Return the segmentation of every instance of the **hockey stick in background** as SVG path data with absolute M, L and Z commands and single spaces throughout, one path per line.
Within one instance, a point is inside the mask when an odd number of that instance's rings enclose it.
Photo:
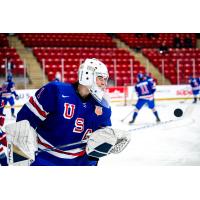
M 155 124 L 151 124 L 144 126 L 132 129 L 129 129 L 128 132 L 130 132 L 142 130 L 150 128 L 159 126 L 163 125 L 171 125 L 169 124 L 173 125 L 173 123 L 175 123 L 174 126 L 168 126 L 167 129 L 167 130 L 171 128 L 177 128 L 181 126 L 188 126 L 190 124 L 195 122 L 195 119 L 191 118 L 191 116 L 193 112 L 195 105 L 191 105 L 187 107 L 186 108 L 184 112 L 183 117 L 181 114 L 180 118 L 176 119 L 172 119 L 167 121 L 160 122 Z M 180 124 L 179 125 L 175 122 L 180 122 Z M 181 122 L 183 123 L 185 124 L 181 124 Z
M 130 115 L 131 114 L 133 113 L 133 110 L 127 114 L 122 120 L 121 118 L 121 122 L 125 122 L 123 121 L 126 120 Z
M 172 123 L 172 122 L 176 122 L 181 120 L 183 119 L 177 119 L 175 120 L 170 120 L 158 123 L 154 124 L 149 124 L 141 127 L 130 129 L 129 128 L 128 132 L 132 132 L 146 129 L 159 126 Z

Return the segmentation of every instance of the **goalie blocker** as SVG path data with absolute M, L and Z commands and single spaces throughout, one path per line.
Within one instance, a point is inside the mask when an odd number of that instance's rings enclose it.
M 92 133 L 87 142 L 86 147 L 86 152 L 89 156 L 93 157 L 98 158 L 105 156 L 111 153 L 117 154 L 124 150 L 130 141 L 130 134 L 128 134 L 128 132 L 120 130 L 109 128 L 111 127 L 104 127 L 106 128 L 99 129 Z M 45 151 L 45 150 L 38 150 L 37 138 L 37 134 L 35 130 L 31 127 L 29 122 L 26 120 L 22 120 L 24 121 L 20 121 L 13 124 L 9 124 L 5 127 L 7 135 L 7 139 L 9 142 L 17 147 L 22 151 L 22 155 L 24 154 L 28 159 L 34 161 L 35 159 L 35 153 L 39 153 Z M 69 145 L 70 146 L 71 145 L 67 143 L 65 147 Z M 54 147 L 58 149 L 60 148 L 58 147 Z M 52 149 L 45 149 L 48 150 L 52 151 L 50 150 Z M 82 141 L 79 142 L 82 143 Z M 64 144 L 63 147 L 64 149 Z

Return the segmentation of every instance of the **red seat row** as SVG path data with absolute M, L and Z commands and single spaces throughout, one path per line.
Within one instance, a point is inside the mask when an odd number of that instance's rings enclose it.
M 8 39 L 7 38 L 6 34 L 0 33 L 0 47 L 9 47 Z
M 198 77 L 200 77 L 200 49 L 196 49 L 196 48 L 186 50 L 184 49 L 174 49 L 170 48 L 168 52 L 162 53 L 158 52 L 160 51 L 156 49 L 144 49 L 142 50 L 143 54 L 147 57 L 154 66 L 158 68 L 161 73 L 162 73 L 164 69 L 164 73 L 165 77 L 169 79 L 173 85 L 178 83 L 177 76 L 178 70 L 179 72 L 179 79 L 180 77 L 179 83 L 182 83 L 187 84 L 188 82 L 188 77 L 194 74 Z
M 177 34 L 175 33 L 170 33 L 164 34 L 166 33 L 160 33 L 154 34 L 151 38 L 146 35 L 147 34 L 142 34 L 138 35 L 133 33 L 118 33 L 117 36 L 119 38 L 132 48 L 159 48 L 163 42 L 164 40 L 168 47 L 173 47 L 174 43 L 174 38 L 175 38 Z M 180 38 L 182 44 L 184 39 L 188 34 L 191 39 L 192 41 L 192 47 L 195 47 L 196 45 L 196 34 L 192 33 L 189 34 L 183 33 L 179 34 L 178 34 Z
M 41 33 L 34 33 L 28 34 L 18 34 L 18 36 L 22 41 L 26 47 L 82 47 L 116 47 L 115 43 L 113 42 L 111 37 L 110 37 L 106 34 L 102 33 L 97 34 L 93 33 L 84 34 L 78 33 L 71 34 L 67 33 L 45 33 L 47 34 Z
M 3 47 L 5 48 L 0 48 L 0 74 L 5 74 L 5 66 L 8 58 L 11 58 L 14 64 L 14 68 L 12 72 L 12 73 L 17 75 L 24 74 L 24 67 L 23 62 L 20 57 L 18 53 L 17 53 L 15 48 L 11 47 Z
M 48 77 L 49 81 L 54 80 L 56 72 L 64 72 L 64 80 L 68 80 L 68 77 L 73 78 L 68 81 L 70 81 L 77 78 L 77 73 L 79 65 L 87 58 L 96 58 L 107 64 L 110 75 L 110 77 L 113 81 L 115 79 L 115 75 L 117 75 L 117 79 L 121 80 L 128 85 L 132 84 L 131 83 L 131 71 L 133 74 L 134 82 L 136 81 L 136 77 L 139 72 L 145 73 L 145 68 L 141 65 L 139 61 L 135 60 L 134 56 L 131 55 L 125 50 L 114 48 L 102 48 L 97 48 L 97 52 L 94 48 L 73 48 L 73 51 L 69 48 L 64 49 L 64 48 L 58 49 L 60 48 L 51 48 L 47 48 L 48 50 L 44 48 L 34 48 L 33 51 L 34 54 L 40 63 L 40 64 L 45 66 L 45 71 Z M 116 83 L 119 85 L 123 85 L 120 81 Z M 70 73 L 70 77 L 69 75 L 68 71 Z M 114 72 L 116 69 L 116 73 Z M 63 65 L 63 70 L 62 68 Z

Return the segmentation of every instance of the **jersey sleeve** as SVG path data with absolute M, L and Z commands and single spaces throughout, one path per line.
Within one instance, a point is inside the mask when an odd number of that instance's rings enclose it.
M 10 89 L 12 94 L 16 97 L 17 96 L 18 96 L 16 92 L 15 85 L 15 83 L 13 82 Z
M 137 85 L 135 87 L 135 91 L 137 95 L 139 95 L 139 91 Z
M 46 119 L 49 114 L 55 111 L 55 106 L 57 99 L 57 85 L 52 82 L 51 82 L 41 88 L 37 91 L 36 92 L 34 96 L 31 96 L 29 100 L 22 108 L 18 113 L 17 117 L 17 121 L 26 120 L 28 120 L 33 128 L 36 128 L 40 123 Z
M 150 86 L 153 94 L 155 93 L 156 89 L 156 84 L 154 82 L 150 82 Z
M 6 133 L 4 132 L 0 129 L 0 144 L 4 145 L 2 146 L 7 146 Z
M 99 116 L 99 119 L 98 128 L 102 127 L 111 126 L 112 125 L 111 120 L 111 113 L 112 113 L 110 108 L 104 108 L 103 111 L 104 114 L 101 116 Z

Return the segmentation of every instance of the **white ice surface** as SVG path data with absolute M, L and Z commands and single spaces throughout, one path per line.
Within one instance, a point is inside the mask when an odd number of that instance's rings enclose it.
M 127 125 L 129 120 L 131 120 L 132 116 L 131 114 L 122 124 L 121 120 L 130 112 L 133 108 L 129 106 L 125 107 L 113 107 L 113 112 L 112 119 L 114 127 L 125 130 L 138 129 L 134 131 L 130 132 L 132 138 L 130 143 L 124 151 L 116 155 L 110 155 L 101 159 L 98 166 L 103 166 L 107 165 L 112 166 L 128 166 L 133 165 L 135 166 L 156 165 L 160 166 L 165 165 L 170 165 L 174 166 L 179 165 L 200 165 L 200 104 L 193 105 L 189 100 L 188 102 L 161 102 L 157 103 L 157 108 L 162 122 L 168 121 L 168 123 L 156 125 L 154 116 L 151 111 L 146 107 L 142 108 L 134 125 Z M 184 112 L 183 117 L 179 118 L 175 117 L 173 113 L 176 108 L 181 108 Z M 140 127 L 147 127 L 148 125 L 153 127 L 139 129 Z
M 162 122 L 163 123 L 157 125 L 153 113 L 146 107 L 142 108 L 136 120 L 135 124 L 131 125 L 128 125 L 128 121 L 130 121 L 132 117 L 132 112 L 123 123 L 121 120 L 135 107 L 131 106 L 118 106 L 112 105 L 112 119 L 113 127 L 122 130 L 126 130 L 137 129 L 130 132 L 131 136 L 131 141 L 125 150 L 119 154 L 112 154 L 100 159 L 99 166 L 139 166 L 154 165 L 159 166 L 166 165 L 170 165 L 174 166 L 179 165 L 200 165 L 200 102 L 194 105 L 189 101 L 177 102 L 179 101 L 169 101 L 167 102 L 157 102 L 157 109 Z M 176 118 L 173 113 L 176 108 L 181 108 L 184 113 L 183 117 Z M 6 116 L 6 123 L 10 123 L 14 121 L 10 116 L 10 111 L 7 107 L 5 110 Z M 16 114 L 17 112 L 19 109 L 16 109 Z

